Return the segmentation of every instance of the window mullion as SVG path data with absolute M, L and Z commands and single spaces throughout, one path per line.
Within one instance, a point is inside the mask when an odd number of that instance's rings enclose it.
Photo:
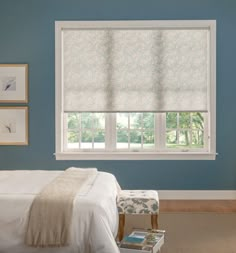
M 105 115 L 105 149 L 109 151 L 110 149 L 110 145 L 111 147 L 110 143 L 111 137 L 109 136 L 111 133 L 111 124 L 110 115 L 111 114 L 107 113 Z
M 143 149 L 143 143 L 144 131 L 144 127 L 143 116 L 143 112 L 141 115 L 141 149 Z
M 203 113 L 204 123 L 204 127 L 203 132 L 204 130 L 203 134 L 204 132 L 204 145 L 207 151 L 208 149 L 209 151 L 210 144 L 211 138 L 210 140 L 209 126 L 208 122 L 209 118 L 209 111 L 207 116 L 207 113 Z
M 190 113 L 190 132 L 189 130 L 190 134 L 190 146 L 189 144 L 190 148 L 192 147 L 193 139 L 193 122 L 192 118 L 193 114 L 191 113 Z
M 92 126 L 91 130 L 92 134 L 92 149 L 94 149 L 94 141 L 95 131 L 94 127 L 95 123 L 94 125 L 95 121 L 94 123 L 95 119 L 95 115 L 93 113 L 92 116 L 93 114 L 92 119 Z
M 177 127 L 176 132 L 177 144 L 179 144 L 179 136 L 180 132 L 179 119 L 180 116 L 178 112 L 177 114 Z
M 128 150 L 130 150 L 130 113 L 128 113 L 128 132 L 127 130 L 128 138 Z
M 79 149 L 81 149 L 82 143 L 81 144 L 82 140 L 82 115 L 83 114 L 79 113 Z
M 106 113 L 105 116 L 106 123 L 105 126 L 105 139 L 106 149 L 107 151 L 111 151 L 115 150 L 116 146 L 116 114 L 114 113 Z
M 63 134 L 63 150 L 67 150 L 68 143 L 67 139 L 68 141 L 68 131 L 67 118 L 67 114 L 63 114 L 63 131 L 64 129 Z
M 110 113 L 111 115 L 111 149 L 112 151 L 116 150 L 116 134 L 117 136 L 116 131 L 116 113 Z
M 165 113 L 155 113 L 155 144 L 157 151 L 164 150 L 165 148 L 165 142 L 166 128 L 165 117 Z

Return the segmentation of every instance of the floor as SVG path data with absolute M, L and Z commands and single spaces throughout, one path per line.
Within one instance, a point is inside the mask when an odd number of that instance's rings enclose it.
M 160 212 L 208 212 L 227 213 L 232 213 L 232 212 L 236 213 L 236 200 L 161 200 L 160 203 Z
M 165 239 L 165 243 L 160 253 L 236 253 L 236 201 L 188 201 L 175 201 L 169 200 L 167 201 L 161 201 L 160 205 L 159 224 L 160 229 L 166 230 Z M 150 228 L 150 217 L 145 215 L 141 216 L 127 216 L 126 221 L 125 234 L 129 233 L 134 228 Z

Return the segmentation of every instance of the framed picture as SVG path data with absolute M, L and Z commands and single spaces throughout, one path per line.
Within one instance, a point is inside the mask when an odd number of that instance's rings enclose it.
M 28 64 L 0 64 L 0 103 L 27 103 L 28 101 Z
M 24 107 L 20 106 L 16 107 L 9 107 L 1 106 L 0 109 L 0 145 L 28 145 L 28 107 Z

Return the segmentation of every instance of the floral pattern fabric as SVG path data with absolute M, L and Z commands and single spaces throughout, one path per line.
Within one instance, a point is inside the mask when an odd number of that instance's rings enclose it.
M 153 190 L 122 190 L 117 200 L 118 211 L 119 213 L 132 214 L 158 214 L 159 212 L 159 201 L 158 192 Z
M 64 111 L 114 112 L 127 111 L 133 112 L 146 111 L 207 111 L 207 103 L 209 75 L 209 39 L 210 33 L 208 29 L 192 29 L 178 28 L 166 29 L 154 27 L 149 29 L 136 27 L 131 29 L 119 28 L 114 29 L 97 27 L 94 29 L 78 26 L 72 29 L 68 28 L 63 29 L 62 38 L 63 44 L 63 77 Z

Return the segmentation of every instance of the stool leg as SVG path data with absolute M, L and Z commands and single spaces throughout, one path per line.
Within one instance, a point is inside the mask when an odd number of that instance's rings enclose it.
M 126 214 L 122 213 L 120 214 L 119 215 L 119 221 L 118 236 L 118 240 L 121 241 L 123 239 L 124 233 L 125 219 L 125 215 Z
M 151 217 L 151 221 L 152 229 L 158 229 L 158 214 L 152 214 Z

